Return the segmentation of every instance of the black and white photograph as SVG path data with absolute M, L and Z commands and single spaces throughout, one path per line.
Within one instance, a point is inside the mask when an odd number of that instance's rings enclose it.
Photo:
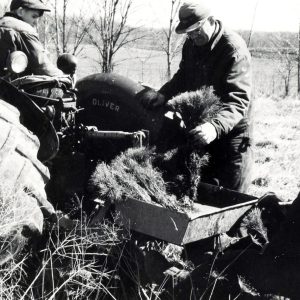
M 11 0 L 0 0 L 0 300 L 248 300 L 253 299 L 300 300 L 300 0 Z

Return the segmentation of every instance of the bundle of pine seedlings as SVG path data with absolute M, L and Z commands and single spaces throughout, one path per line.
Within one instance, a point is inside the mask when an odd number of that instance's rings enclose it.
M 219 98 L 214 93 L 212 87 L 206 87 L 196 91 L 182 93 L 172 98 L 167 104 L 168 108 L 174 115 L 174 119 L 181 117 L 182 121 L 176 123 L 181 125 L 177 132 L 170 134 L 168 131 L 161 135 L 158 149 L 159 154 L 154 164 L 163 171 L 165 181 L 170 182 L 171 193 L 175 194 L 178 199 L 189 199 L 192 201 L 197 201 L 197 188 L 198 184 L 201 180 L 201 171 L 209 163 L 209 156 L 206 147 L 195 148 L 189 142 L 189 131 L 193 129 L 198 125 L 208 122 L 219 112 L 221 105 Z
M 96 196 L 103 201 L 114 202 L 118 202 L 126 200 L 126 198 L 132 198 L 149 203 L 154 202 L 174 210 L 181 210 L 181 205 L 176 201 L 176 197 L 168 193 L 167 188 L 167 184 L 163 179 L 162 172 L 153 166 L 153 160 L 155 156 L 153 149 L 143 148 L 130 148 L 119 155 L 108 164 L 101 162 L 97 167 L 90 180 L 90 184 Z
M 197 196 L 197 187 L 201 177 L 201 168 L 207 164 L 209 157 L 205 149 L 195 149 L 190 146 L 188 142 L 188 131 L 198 125 L 210 120 L 219 111 L 220 105 L 219 99 L 213 92 L 212 88 L 206 88 L 202 90 L 180 94 L 169 101 L 168 107 L 173 113 L 177 112 L 182 116 L 182 120 L 185 124 L 185 128 L 181 127 L 174 131 L 176 139 L 171 141 L 171 136 L 166 128 L 163 128 L 163 132 L 158 143 L 163 146 L 156 149 L 129 149 L 112 160 L 110 164 L 103 162 L 98 165 L 90 180 L 90 185 L 99 199 L 110 202 L 117 201 L 122 201 L 127 198 L 132 198 L 147 202 L 155 202 L 163 206 L 179 211 L 190 209 Z M 177 127 L 177 123 L 171 126 Z
M 199 125 L 209 121 L 216 116 L 219 111 L 221 107 L 221 103 L 219 98 L 214 92 L 213 87 L 206 87 L 201 89 L 194 91 L 182 93 L 174 97 L 168 101 L 167 105 L 169 109 L 180 113 L 183 120 L 188 131 Z

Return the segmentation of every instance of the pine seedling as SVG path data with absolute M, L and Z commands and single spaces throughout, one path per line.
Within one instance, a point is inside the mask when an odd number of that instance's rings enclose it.
M 261 214 L 261 210 L 259 208 L 255 207 L 246 215 L 242 222 L 241 227 L 246 229 L 252 240 L 255 244 L 263 248 L 265 245 L 269 243 L 268 237 L 267 230 L 263 223 Z
M 254 287 L 243 277 L 239 275 L 238 276 L 238 283 L 240 287 L 241 291 L 241 294 L 246 294 L 257 297 L 257 296 L 259 297 L 260 295 Z
M 176 210 L 181 210 L 180 203 L 177 202 L 175 197 L 167 192 L 167 185 L 163 178 L 161 171 L 153 166 L 153 158 L 154 154 L 153 150 L 144 148 L 140 149 L 136 149 L 132 148 L 119 155 L 108 165 L 104 163 L 99 164 L 91 178 L 90 182 L 96 192 L 97 197 L 105 201 L 123 201 L 127 198 L 132 198 L 149 203 L 157 203 L 165 207 Z
M 168 103 L 168 107 L 173 110 L 181 114 L 183 120 L 186 126 L 187 130 L 191 130 L 198 125 L 209 121 L 219 112 L 220 108 L 220 101 L 218 95 L 217 97 L 211 87 L 206 87 L 199 90 L 182 93 L 172 98 Z

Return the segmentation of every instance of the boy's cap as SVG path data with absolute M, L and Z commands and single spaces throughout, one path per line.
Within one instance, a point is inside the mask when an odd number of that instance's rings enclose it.
M 19 8 L 20 7 L 37 10 L 44 11 L 52 11 L 40 0 L 13 0 L 11 1 L 10 10 L 12 11 Z

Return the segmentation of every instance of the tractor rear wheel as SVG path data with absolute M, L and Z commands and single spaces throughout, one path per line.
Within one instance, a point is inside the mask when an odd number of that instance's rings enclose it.
M 50 177 L 48 168 L 37 159 L 37 155 L 40 145 L 38 138 L 34 135 L 20 123 L 20 113 L 17 108 L 0 99 L 0 175 L 1 183 L 5 182 L 6 185 L 10 187 L 18 187 L 26 192 L 32 197 L 36 199 L 38 205 L 46 216 L 52 215 L 54 212 L 54 208 L 47 200 L 45 189 L 45 185 L 48 181 Z

